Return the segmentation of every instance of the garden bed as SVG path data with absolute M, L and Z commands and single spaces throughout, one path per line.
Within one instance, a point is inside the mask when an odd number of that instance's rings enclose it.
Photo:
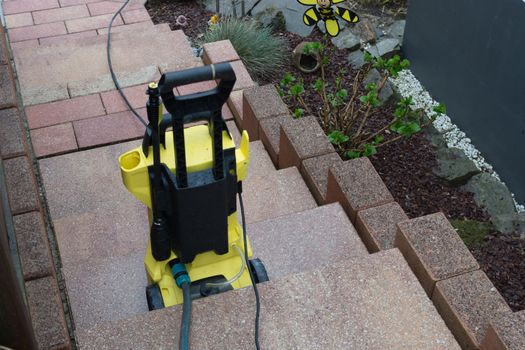
M 490 220 L 488 214 L 475 203 L 472 193 L 450 185 L 444 180 L 433 174 L 433 170 L 437 165 L 436 148 L 425 131 L 411 137 L 382 147 L 377 154 L 369 158 L 395 199 L 401 206 L 410 218 L 414 218 L 441 211 L 453 222 L 460 220 L 469 220 L 486 223 Z M 525 309 L 525 243 L 517 236 L 501 234 L 487 225 L 488 229 L 483 236 L 473 240 L 460 233 L 483 270 L 489 277 L 514 311 Z M 155 23 L 170 23 L 172 29 L 182 29 L 191 39 L 193 44 L 197 45 L 201 36 L 207 28 L 207 23 L 213 13 L 202 8 L 194 1 L 175 2 L 166 0 L 149 1 L 147 8 Z M 347 64 L 348 51 L 344 50 L 336 50 L 332 56 L 331 63 L 326 69 L 327 80 L 336 75 L 341 67 L 349 70 L 343 84 L 349 87 L 356 73 Z M 387 105 L 377 110 L 371 117 L 366 127 L 369 131 L 377 130 L 379 125 L 384 125 L 385 120 L 390 120 L 394 106 Z M 306 39 L 287 32 L 275 33 L 286 42 L 285 49 L 289 55 L 297 44 Z M 303 78 L 305 87 L 310 85 L 318 78 L 316 74 L 303 74 L 288 62 L 281 72 L 290 72 Z M 322 103 L 318 94 L 307 88 L 304 99 L 309 101 L 309 105 L 319 107 Z M 188 25 L 183 27 L 176 24 L 176 19 L 180 14 L 188 18 Z M 313 41 L 324 40 L 320 31 L 314 31 L 307 40 Z M 282 76 L 277 76 L 270 83 L 278 84 Z M 323 41 L 330 48 L 330 41 Z

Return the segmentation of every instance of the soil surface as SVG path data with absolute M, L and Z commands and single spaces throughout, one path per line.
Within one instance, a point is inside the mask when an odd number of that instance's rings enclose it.
M 413 218 L 441 211 L 450 219 L 467 219 L 485 222 L 489 220 L 488 214 L 474 202 L 472 193 L 463 191 L 459 188 L 450 186 L 443 180 L 434 175 L 432 171 L 437 164 L 435 147 L 423 132 L 404 140 L 382 147 L 376 155 L 369 158 L 396 200 L 403 208 L 409 217 Z M 483 270 L 492 281 L 514 311 L 525 310 L 525 241 L 519 237 L 492 232 L 485 239 L 485 244 L 469 247 Z M 208 20 L 213 13 L 207 11 L 195 1 L 150 0 L 146 7 L 155 23 L 169 23 L 173 30 L 182 29 L 195 46 L 206 29 Z M 350 87 L 357 73 L 347 66 L 346 56 L 350 53 L 345 50 L 336 50 L 326 71 L 328 79 L 336 75 L 340 68 L 348 69 L 348 73 L 343 84 Z M 303 40 L 318 41 L 323 40 L 322 34 L 316 30 L 306 39 L 288 32 L 274 33 L 285 41 L 285 50 L 290 53 Z M 370 131 L 376 130 L 392 117 L 393 105 L 380 107 L 370 120 L 366 129 Z M 310 75 L 302 74 L 288 61 L 282 72 L 289 72 L 304 79 L 306 88 L 318 78 L 315 74 Z M 366 7 L 367 11 L 374 16 L 386 14 L 394 18 L 405 11 L 397 11 Z M 321 106 L 321 99 L 308 88 L 305 98 L 311 106 Z M 185 15 L 189 25 L 182 27 L 176 24 L 176 20 L 179 15 Z M 282 77 L 278 76 L 274 81 L 258 83 L 278 83 Z M 326 45 L 331 46 L 330 41 L 324 41 Z

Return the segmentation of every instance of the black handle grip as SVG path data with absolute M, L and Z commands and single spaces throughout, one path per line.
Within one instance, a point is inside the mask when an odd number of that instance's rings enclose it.
M 235 83 L 236 78 L 233 69 L 229 63 L 228 62 L 198 67 L 176 72 L 165 73 L 159 82 L 159 87 L 161 95 L 168 94 L 176 87 L 193 83 L 218 79 L 227 83 Z

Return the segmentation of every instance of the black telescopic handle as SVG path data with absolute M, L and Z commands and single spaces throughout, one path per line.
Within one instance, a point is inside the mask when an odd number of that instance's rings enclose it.
M 209 65 L 198 67 L 176 72 L 165 73 L 159 82 L 159 87 L 161 95 L 172 93 L 172 90 L 176 87 L 189 84 L 194 83 L 218 79 L 227 83 L 235 83 L 236 77 L 231 65 L 227 62 L 223 63 Z

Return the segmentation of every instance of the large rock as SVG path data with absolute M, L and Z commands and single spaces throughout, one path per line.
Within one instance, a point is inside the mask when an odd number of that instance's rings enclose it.
M 383 38 L 374 45 L 368 48 L 367 51 L 375 57 L 377 58 L 381 57 L 385 58 L 389 58 L 400 52 L 400 40 L 393 38 Z
M 377 69 L 371 69 L 369 73 L 366 76 L 363 81 L 364 87 L 370 83 L 374 83 L 378 86 L 383 79 L 383 78 Z M 382 104 L 387 102 L 394 96 L 394 92 L 388 80 L 385 85 L 378 95 L 379 99 Z
M 377 39 L 377 33 L 376 28 L 370 20 L 366 18 L 361 18 L 359 22 L 351 30 L 358 36 L 359 36 L 364 43 L 375 43 Z
M 384 31 L 393 38 L 398 39 L 401 44 L 403 41 L 404 33 L 406 22 L 405 20 L 399 20 L 394 22 Z
M 361 50 L 357 50 L 350 53 L 347 58 L 347 62 L 351 65 L 352 68 L 357 70 L 363 67 L 366 63 L 363 57 L 363 53 Z
M 464 185 L 471 177 L 480 173 L 480 171 L 473 161 L 465 155 L 463 151 L 457 148 L 444 148 L 437 151 L 438 167 L 433 171 L 437 176 L 445 180 L 450 184 L 454 186 Z
M 510 234 L 512 233 L 516 233 L 520 234 L 525 239 L 525 213 L 515 213 L 496 215 L 492 217 L 492 222 L 497 229 L 501 232 Z
M 516 211 L 512 196 L 505 184 L 504 184 L 494 177 L 487 173 L 481 173 L 471 178 L 471 180 L 465 185 L 465 189 L 474 193 L 474 198 L 477 204 L 485 208 L 491 217 L 493 218 L 500 215 L 507 215 L 515 213 Z
M 282 11 L 279 10 L 274 7 L 269 7 L 265 11 L 259 12 L 256 16 L 255 14 L 255 19 L 263 25 L 263 26 L 271 28 L 272 32 L 282 32 L 286 31 L 286 20 Z
M 350 30 L 346 27 L 338 36 L 331 39 L 333 44 L 340 49 L 348 49 L 352 51 L 359 49 L 361 45 L 361 39 Z

